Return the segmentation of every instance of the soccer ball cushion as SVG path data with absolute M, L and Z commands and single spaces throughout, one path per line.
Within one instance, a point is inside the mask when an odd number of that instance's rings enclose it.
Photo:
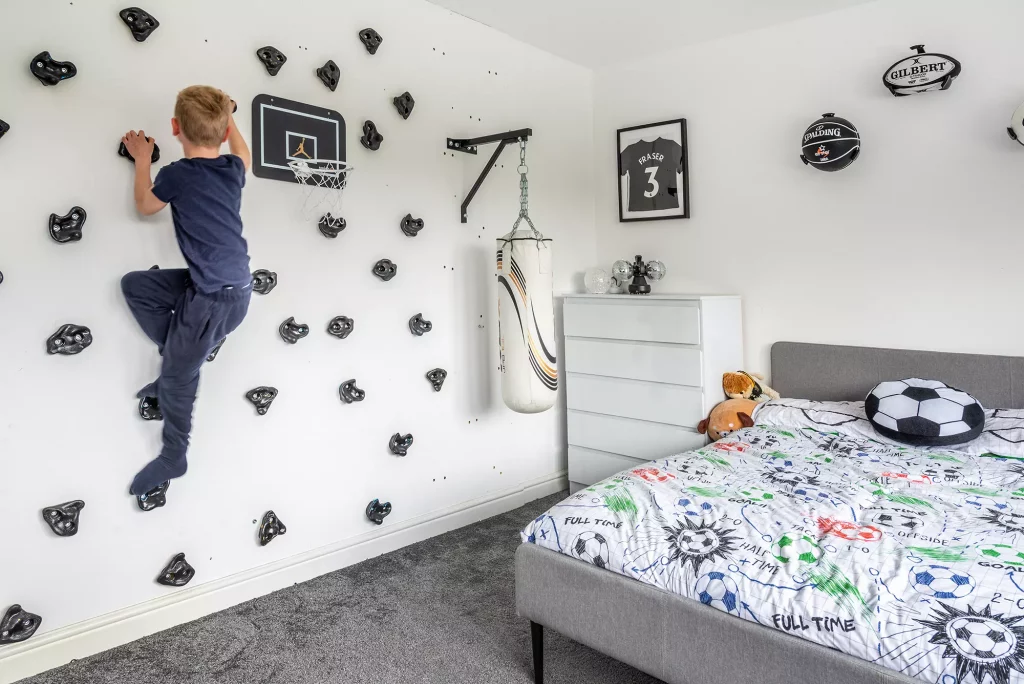
M 880 434 L 895 441 L 915 446 L 947 446 L 968 442 L 978 437 L 984 428 L 985 418 L 983 406 L 971 395 L 938 381 L 912 378 L 903 380 L 882 382 L 871 390 L 865 401 L 865 411 L 868 419 Z

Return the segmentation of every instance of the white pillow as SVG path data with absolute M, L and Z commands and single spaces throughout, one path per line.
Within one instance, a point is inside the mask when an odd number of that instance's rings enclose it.
M 878 433 L 868 420 L 864 408 L 864 402 L 824 402 L 786 398 L 757 405 L 753 418 L 756 424 L 783 429 L 811 429 L 823 432 L 834 432 L 857 438 L 862 438 L 899 446 L 905 446 Z M 1024 410 L 1006 409 L 985 410 L 986 421 L 984 430 L 978 438 L 964 444 L 940 447 L 916 447 L 925 452 L 955 452 L 976 455 L 990 454 L 1015 458 L 1024 458 Z

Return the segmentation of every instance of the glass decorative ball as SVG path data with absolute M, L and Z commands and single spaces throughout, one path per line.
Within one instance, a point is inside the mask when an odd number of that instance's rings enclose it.
M 633 274 L 633 266 L 631 262 L 620 260 L 614 263 L 612 269 L 612 276 L 622 284 L 628 279 L 632 278 Z
M 646 270 L 646 276 L 654 281 L 660 281 L 666 274 L 666 267 L 662 262 L 653 260 L 648 262 Z
M 611 276 L 606 270 L 599 268 L 592 268 L 585 271 L 584 282 L 587 292 L 593 294 L 607 294 L 611 286 Z

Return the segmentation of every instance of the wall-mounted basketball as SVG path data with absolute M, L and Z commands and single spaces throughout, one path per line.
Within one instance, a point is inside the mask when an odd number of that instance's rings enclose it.
M 1011 124 L 1007 129 L 1009 136 L 1024 146 L 1024 103 L 1021 106 L 1016 109 L 1012 117 Z
M 861 142 L 859 132 L 851 122 L 832 113 L 825 113 L 823 117 L 810 125 L 804 133 L 802 141 L 801 160 L 806 164 L 824 171 L 837 171 L 845 168 L 859 157 Z
M 935 53 L 926 53 L 923 45 L 916 45 L 909 48 L 918 52 L 892 65 L 883 76 L 883 82 L 894 96 L 903 96 L 936 90 L 947 90 L 961 71 L 961 64 L 955 59 L 947 55 Z

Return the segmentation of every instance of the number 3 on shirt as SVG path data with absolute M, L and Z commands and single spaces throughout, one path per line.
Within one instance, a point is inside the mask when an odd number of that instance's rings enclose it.
M 661 167 L 650 167 L 644 169 L 649 177 L 649 184 L 651 189 L 644 192 L 645 197 L 650 198 L 657 196 L 660 189 L 660 185 L 656 179 L 656 175 Z

